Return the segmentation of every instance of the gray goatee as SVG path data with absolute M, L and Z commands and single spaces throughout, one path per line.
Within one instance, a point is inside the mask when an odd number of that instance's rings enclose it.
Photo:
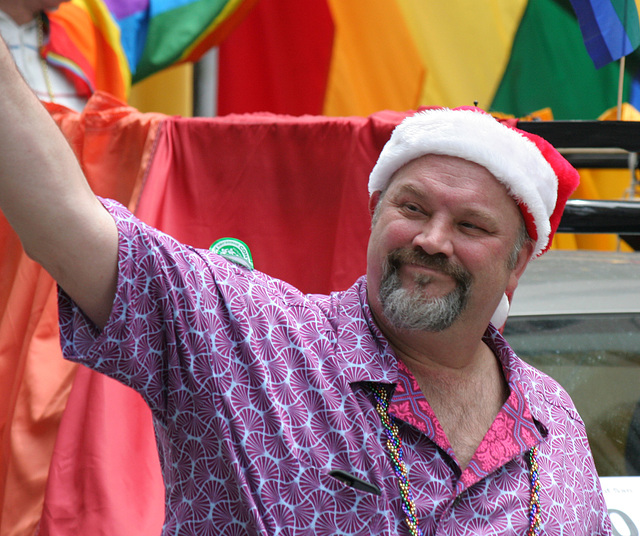
M 472 279 L 471 274 L 463 268 L 452 263 L 444 255 L 430 255 L 421 250 L 401 248 L 391 252 L 385 260 L 380 290 L 380 299 L 385 316 L 394 327 L 401 329 L 435 332 L 443 331 L 451 326 L 460 315 L 466 306 L 469 297 Z M 437 270 L 452 277 L 456 283 L 456 287 L 449 293 L 441 297 L 426 297 L 426 288 L 433 278 L 420 274 L 415 277 L 416 288 L 411 290 L 403 288 L 399 275 L 399 270 L 405 264 L 413 264 Z

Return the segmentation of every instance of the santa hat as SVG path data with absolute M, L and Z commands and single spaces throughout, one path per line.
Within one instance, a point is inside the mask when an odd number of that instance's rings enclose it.
M 394 173 L 410 161 L 428 154 L 455 156 L 478 164 L 484 167 L 502 183 L 516 202 L 523 216 L 528 233 L 535 243 L 534 258 L 548 250 L 561 218 L 567 199 L 579 184 L 579 174 L 550 143 L 538 136 L 509 126 L 497 120 L 479 108 L 465 107 L 454 109 L 439 108 L 421 111 L 404 119 L 394 130 L 389 141 L 385 145 L 369 177 L 369 193 L 384 190 Z
M 384 190 L 394 173 L 410 161 L 428 154 L 454 156 L 482 165 L 503 184 L 520 209 L 529 235 L 535 244 L 533 257 L 537 257 L 549 249 L 554 234 L 559 224 L 567 199 L 579 184 L 579 174 L 550 143 L 536 135 L 517 129 L 497 120 L 479 108 L 465 107 L 454 109 L 441 108 L 425 110 L 408 117 L 394 129 L 390 139 L 385 145 L 369 177 L 369 193 Z M 504 324 L 509 311 L 510 297 L 504 295 L 492 319 L 492 323 L 500 329 Z

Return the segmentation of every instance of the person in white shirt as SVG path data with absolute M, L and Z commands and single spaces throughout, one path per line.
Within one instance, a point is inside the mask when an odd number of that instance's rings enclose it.
M 86 97 L 78 95 L 73 83 L 64 75 L 62 71 L 47 62 L 40 54 L 41 49 L 48 39 L 48 28 L 46 12 L 56 9 L 64 0 L 0 0 L 0 35 L 5 41 L 20 72 L 40 100 L 60 104 L 77 111 L 82 111 L 87 101 Z

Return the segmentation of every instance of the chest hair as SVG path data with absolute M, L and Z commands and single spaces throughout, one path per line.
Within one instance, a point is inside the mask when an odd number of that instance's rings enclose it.
M 431 406 L 451 445 L 462 470 L 468 465 L 485 435 L 491 426 L 508 396 L 508 388 L 500 368 L 497 366 L 470 377 L 463 374 L 428 374 L 416 379 L 425 397 Z

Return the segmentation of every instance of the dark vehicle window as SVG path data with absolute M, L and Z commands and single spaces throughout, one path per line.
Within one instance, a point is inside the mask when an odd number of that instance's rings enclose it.
M 562 315 L 510 317 L 504 331 L 505 336 L 515 351 L 521 358 L 554 378 L 568 391 L 585 423 L 596 465 L 600 476 L 640 475 L 640 314 L 600 314 L 578 315 Z

